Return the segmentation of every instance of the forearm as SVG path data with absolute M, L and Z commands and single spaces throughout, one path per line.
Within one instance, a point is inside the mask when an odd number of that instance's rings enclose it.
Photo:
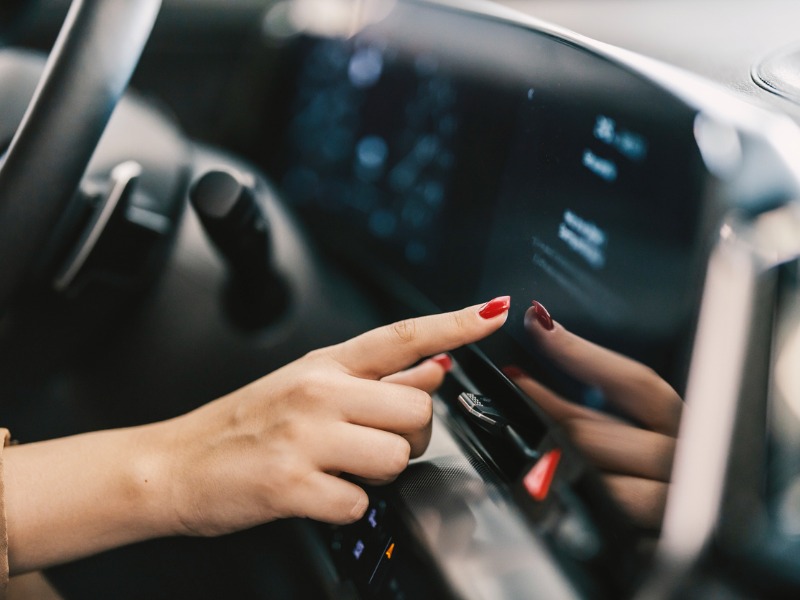
M 7 448 L 4 460 L 6 509 L 9 540 L 9 558 L 11 573 L 19 573 L 75 559 L 128 543 L 173 533 L 172 515 L 165 497 L 170 491 L 164 456 L 165 423 L 142 427 L 98 432 Z

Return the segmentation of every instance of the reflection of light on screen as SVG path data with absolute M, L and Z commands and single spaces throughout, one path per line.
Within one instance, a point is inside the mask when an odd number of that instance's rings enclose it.
M 383 173 L 389 152 L 387 142 L 379 136 L 369 135 L 362 138 L 357 142 L 355 150 L 355 158 L 354 171 L 357 177 L 363 181 L 373 183 L 379 180 Z
M 694 131 L 698 146 L 704 161 L 709 170 L 719 177 L 726 178 L 738 167 L 742 159 L 742 149 L 738 131 L 731 125 L 714 119 L 700 112 L 695 119 Z
M 386 160 L 388 153 L 388 148 L 386 142 L 380 136 L 366 136 L 358 142 L 356 149 L 356 155 L 359 162 L 363 167 L 372 169 L 382 167 Z
M 389 183 L 393 191 L 400 193 L 405 192 L 415 184 L 423 170 L 434 161 L 441 147 L 439 138 L 433 135 L 425 135 L 418 139 L 411 152 L 398 163 L 391 171 L 389 175 Z
M 348 66 L 348 77 L 353 86 L 360 88 L 366 88 L 376 84 L 381 75 L 383 68 L 383 59 L 380 52 L 376 49 L 372 48 L 364 48 L 353 54 Z
M 586 149 L 583 154 L 582 163 L 592 172 L 605 181 L 612 182 L 616 180 L 617 176 L 617 166 L 610 160 L 599 157 L 590 150 Z
M 641 135 L 619 128 L 615 120 L 603 115 L 599 115 L 596 119 L 593 133 L 597 139 L 613 147 L 617 150 L 624 156 L 633 161 L 640 162 L 646 157 L 647 151 L 647 143 Z
M 608 144 L 612 144 L 615 136 L 615 130 L 616 124 L 614 120 L 601 115 L 597 117 L 594 130 L 594 134 L 596 138 Z
M 532 237 L 532 243 L 534 251 L 532 262 L 558 284 L 560 288 L 570 295 L 574 300 L 586 308 L 596 313 L 599 306 L 604 307 L 604 313 L 607 324 L 612 324 L 621 321 L 624 314 L 628 312 L 629 307 L 624 300 L 612 292 L 599 280 L 577 267 L 545 242 L 537 237 Z
M 595 247 L 579 236 L 576 232 L 569 228 L 566 224 L 562 223 L 559 228 L 558 234 L 560 239 L 566 243 L 570 248 L 582 257 L 593 267 L 599 269 L 605 265 L 605 255 Z
M 590 243 L 598 247 L 604 247 L 607 241 L 607 234 L 595 224 L 580 217 L 571 210 L 565 210 L 564 215 L 564 223 L 575 230 Z
M 607 239 L 606 233 L 594 224 L 580 217 L 569 209 L 564 212 L 563 220 L 559 227 L 558 236 L 563 241 L 576 253 L 594 268 L 599 269 L 605 266 L 606 260 L 605 250 Z

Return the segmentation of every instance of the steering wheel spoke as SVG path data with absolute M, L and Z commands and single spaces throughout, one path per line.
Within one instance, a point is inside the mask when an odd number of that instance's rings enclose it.
M 12 141 L 0 171 L 0 302 L 1 311 L 25 280 L 30 270 L 45 247 L 77 188 L 113 110 L 126 88 L 149 36 L 161 5 L 161 0 L 74 0 L 48 61 L 36 92 Z

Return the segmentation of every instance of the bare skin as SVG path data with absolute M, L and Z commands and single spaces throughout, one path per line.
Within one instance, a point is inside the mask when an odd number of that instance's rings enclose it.
M 573 442 L 602 473 L 611 493 L 637 524 L 651 528 L 658 528 L 662 520 L 683 402 L 677 393 L 651 369 L 629 358 L 590 342 L 572 333 L 554 320 L 552 331 L 542 327 L 532 307 L 525 315 L 525 328 L 537 345 L 567 373 L 584 383 L 599 388 L 611 404 L 642 427 L 636 426 L 595 410 L 569 402 L 523 372 L 515 373 L 511 379 L 566 430 Z
M 175 419 L 135 428 L 104 431 L 7 448 L 4 455 L 9 554 L 12 574 L 42 568 L 140 540 L 173 535 L 220 535 L 284 517 L 307 517 L 334 523 L 348 523 L 361 518 L 368 504 L 367 494 L 354 480 L 381 483 L 392 481 L 429 444 L 432 413 L 430 392 L 440 384 L 445 371 L 431 359 L 407 369 L 423 358 L 479 340 L 497 330 L 506 321 L 507 309 L 486 319 L 479 314 L 480 305 L 454 312 L 408 320 L 367 332 L 344 343 L 316 351 L 232 393 Z

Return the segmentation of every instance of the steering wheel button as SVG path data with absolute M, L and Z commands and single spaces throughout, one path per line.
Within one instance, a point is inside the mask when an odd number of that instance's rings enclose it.
M 557 449 L 553 449 L 544 454 L 540 459 L 530 470 L 523 479 L 523 485 L 530 496 L 537 501 L 542 501 L 547 498 L 561 455 L 561 450 Z

